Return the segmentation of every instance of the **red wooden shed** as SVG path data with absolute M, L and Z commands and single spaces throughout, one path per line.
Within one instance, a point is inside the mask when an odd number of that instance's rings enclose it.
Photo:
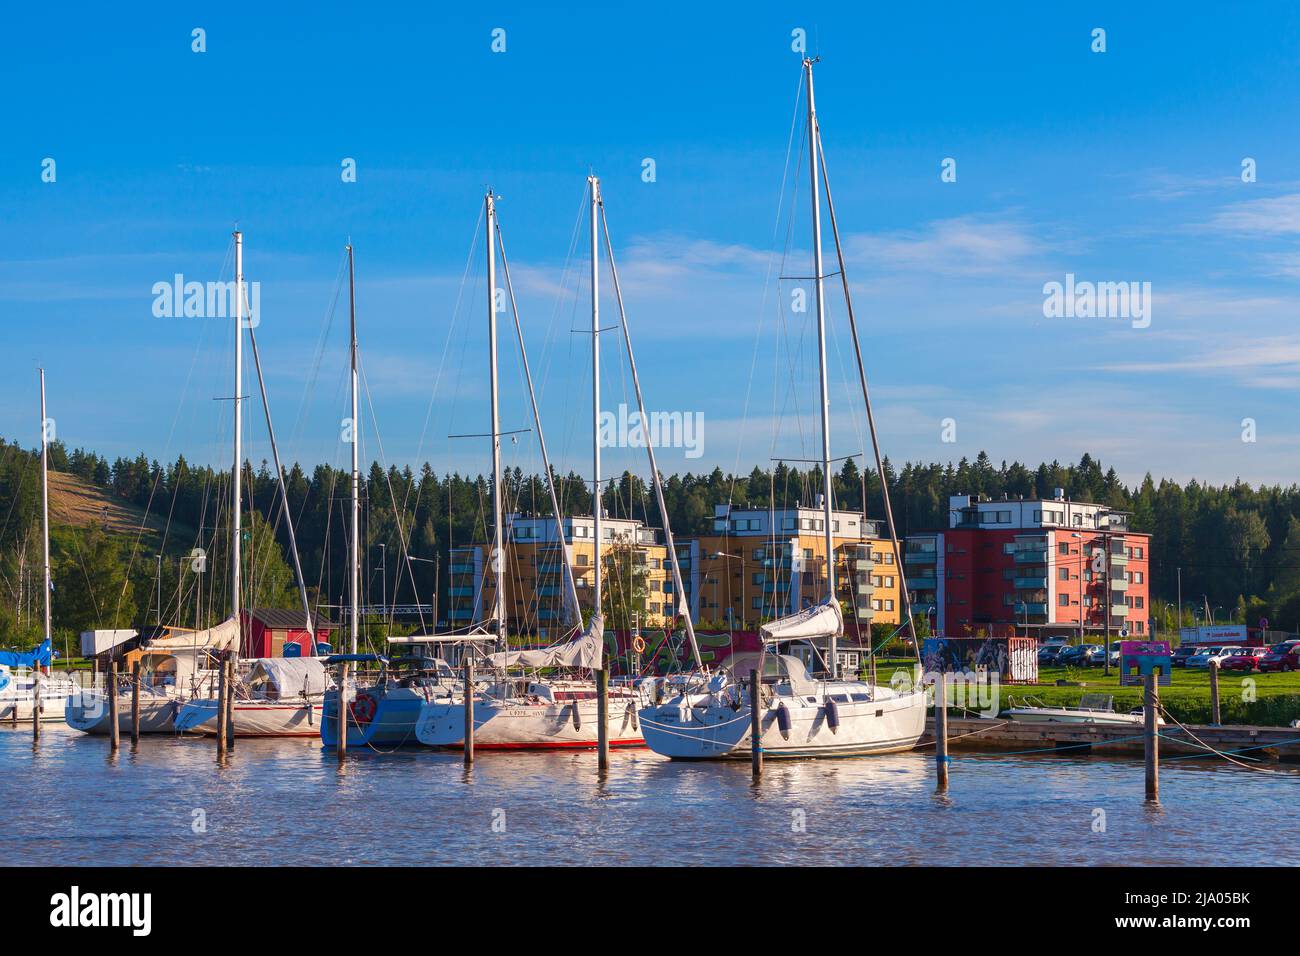
M 241 621 L 243 638 L 241 656 L 251 658 L 310 656 L 311 650 L 305 615 L 302 610 L 295 610 L 271 608 L 252 608 L 241 611 Z M 333 626 L 328 619 L 322 617 L 314 621 L 317 645 L 329 645 Z M 285 647 L 292 645 L 286 655 Z

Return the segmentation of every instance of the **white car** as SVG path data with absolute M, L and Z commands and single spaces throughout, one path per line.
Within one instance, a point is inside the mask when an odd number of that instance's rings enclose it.
M 1221 665 L 1223 661 L 1237 653 L 1241 648 L 1234 646 L 1222 646 L 1220 647 L 1211 647 L 1202 649 L 1187 659 L 1185 667 L 1190 668 L 1208 668 L 1211 662 Z

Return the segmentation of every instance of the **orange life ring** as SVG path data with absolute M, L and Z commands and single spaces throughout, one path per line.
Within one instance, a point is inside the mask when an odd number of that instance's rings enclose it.
M 640 654 L 645 652 L 647 646 L 645 641 L 639 634 L 632 639 L 632 648 L 636 653 Z
M 374 697 L 367 694 L 361 694 L 348 704 L 349 713 L 355 723 L 363 725 L 367 724 L 374 718 L 377 708 L 377 703 Z

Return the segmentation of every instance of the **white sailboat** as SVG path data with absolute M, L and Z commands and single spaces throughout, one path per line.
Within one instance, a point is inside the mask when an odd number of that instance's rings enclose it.
M 647 745 L 656 752 L 674 759 L 748 758 L 752 747 L 749 681 L 761 680 L 760 746 L 767 757 L 851 756 L 911 750 L 919 740 L 925 727 L 926 693 L 922 687 L 899 690 L 862 681 L 842 679 L 838 674 L 837 642 L 845 628 L 836 590 L 824 283 L 821 235 L 820 187 L 826 177 L 813 91 L 813 60 L 805 58 L 813 257 L 820 374 L 822 499 L 828 591 L 822 603 L 761 627 L 763 653 L 733 656 L 717 674 L 701 678 L 670 699 L 642 710 L 641 719 Z M 767 651 L 792 642 L 807 643 L 822 652 L 828 675 L 821 679 L 811 677 L 797 657 Z M 891 540 L 897 541 L 886 488 L 885 497 Z M 827 183 L 827 198 L 833 229 L 835 221 Z M 859 363 L 865 402 L 867 381 Z M 904 608 L 911 619 L 903 580 Z M 848 298 L 841 253 L 840 272 Z
M 599 431 L 600 391 L 599 368 L 599 219 L 601 208 L 599 180 L 593 176 L 588 178 L 591 204 L 591 273 L 593 368 L 593 483 L 594 561 L 593 612 L 589 625 L 567 641 L 546 648 L 499 651 L 486 657 L 496 676 L 473 700 L 474 743 L 475 749 L 588 749 L 598 746 L 602 718 L 594 680 L 583 678 L 543 678 L 536 673 L 540 668 L 594 671 L 604 667 L 604 621 L 602 613 L 602 523 Z M 486 196 L 488 308 L 494 527 L 492 546 L 495 604 L 488 622 L 503 649 L 507 643 L 503 569 L 503 521 L 501 497 L 500 432 L 497 395 L 496 288 L 496 249 L 499 244 L 544 470 L 552 475 L 495 208 L 496 197 L 489 191 Z M 433 747 L 462 747 L 466 738 L 464 694 L 427 702 L 421 709 L 415 733 L 420 742 Z M 643 745 L 637 712 L 642 700 L 635 688 L 619 686 L 609 688 L 605 727 L 610 747 Z M 581 618 L 559 505 L 552 482 L 548 482 L 564 568 L 566 603 L 578 622 Z M 523 677 L 509 675 L 511 668 L 525 670 Z
M 230 711 L 231 733 L 237 737 L 315 736 L 319 733 L 324 696 L 331 683 L 322 663 L 316 656 L 315 631 L 298 553 L 292 513 L 289 507 L 254 330 L 250 314 L 249 333 L 282 504 L 292 558 L 312 656 L 304 658 L 256 658 L 238 659 Z M 231 620 L 238 624 L 234 649 L 240 649 L 242 635 L 239 626 L 241 601 L 242 417 L 243 331 L 246 300 L 244 289 L 242 233 L 234 233 L 236 275 L 234 431 L 231 558 Z M 219 722 L 217 697 L 196 695 L 182 705 L 174 720 L 176 731 L 216 735 Z
M 49 547 L 48 472 L 48 440 L 44 370 L 40 368 L 41 459 L 44 640 L 34 651 L 24 654 L 0 654 L 0 720 L 25 722 L 34 720 L 64 720 L 67 702 L 80 691 L 80 686 L 66 676 L 48 673 L 53 658 L 51 616 L 51 581 Z

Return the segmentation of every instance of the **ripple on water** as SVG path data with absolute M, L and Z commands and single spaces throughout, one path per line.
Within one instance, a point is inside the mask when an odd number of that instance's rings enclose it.
M 1246 807 L 1257 819 L 1290 820 L 1300 772 L 1255 773 L 1220 762 L 1170 760 L 1161 766 L 1162 807 L 1144 805 L 1141 761 L 1072 756 L 1019 757 L 957 754 L 947 796 L 933 794 L 933 757 L 922 752 L 836 761 L 768 762 L 761 783 L 751 781 L 748 762 L 675 764 L 642 750 L 614 751 L 608 775 L 598 778 L 591 753 L 529 754 L 483 753 L 467 773 L 458 754 L 411 749 L 387 755 L 354 750 L 343 768 L 314 741 L 238 741 L 233 758 L 218 768 L 212 741 L 152 736 L 110 758 L 106 740 L 51 726 L 34 750 L 29 730 L 0 728 L 0 801 L 9 820 L 41 820 L 40 837 L 24 844 L 23 863 L 52 865 L 355 864 L 821 864 L 926 863 L 930 864 L 1233 865 L 1300 863 L 1299 826 L 1290 839 L 1244 840 L 1235 822 Z M 194 833 L 195 810 L 206 815 L 207 832 Z M 1105 832 L 1093 831 L 1104 810 Z

